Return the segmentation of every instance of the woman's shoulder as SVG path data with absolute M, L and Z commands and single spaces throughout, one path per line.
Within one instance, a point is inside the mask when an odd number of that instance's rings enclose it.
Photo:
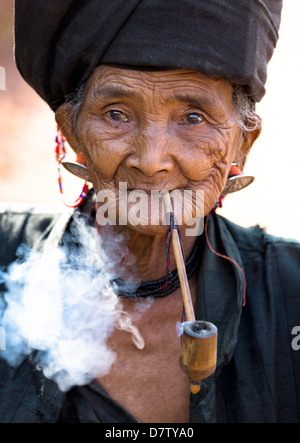
M 62 206 L 42 205 L 19 202 L 0 202 L 0 217 L 7 215 L 12 216 L 19 217 L 31 215 L 40 216 L 55 216 L 61 213 L 63 210 Z
M 257 225 L 246 227 L 241 226 L 219 215 L 216 215 L 219 224 L 225 226 L 230 233 L 240 249 L 252 251 L 256 250 L 258 251 L 265 252 L 267 248 L 292 249 L 290 250 L 300 251 L 300 240 L 289 238 L 282 236 L 277 236 L 267 232 L 266 228 L 262 228 L 261 226 Z
M 272 285 L 277 287 L 281 286 L 286 294 L 290 290 L 292 295 L 299 299 L 299 294 L 298 289 L 300 285 L 300 243 L 298 240 L 281 237 L 269 234 L 266 230 L 257 225 L 252 227 L 247 228 L 239 226 L 224 218 L 218 217 L 218 222 L 223 228 L 232 238 L 238 250 L 246 272 L 248 279 L 261 279 L 268 282 L 272 282 Z
M 64 208 L 39 205 L 34 205 L 22 203 L 0 203 L 0 265 L 6 265 L 14 260 L 17 247 L 21 244 L 25 244 L 32 247 L 45 232 L 50 230 L 50 228 L 61 216 L 63 214 Z

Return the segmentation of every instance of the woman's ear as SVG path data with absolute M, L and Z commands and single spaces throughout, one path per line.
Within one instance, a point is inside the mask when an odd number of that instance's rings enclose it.
M 240 160 L 242 160 L 242 164 L 241 166 L 240 161 L 237 161 L 240 167 L 243 166 L 244 161 L 249 153 L 253 144 L 259 136 L 261 132 L 262 127 L 261 126 L 261 119 L 257 114 L 255 123 L 249 122 L 247 122 L 246 127 L 247 129 L 244 130 L 243 135 L 243 139 L 241 147 L 240 146 L 238 157 L 239 155 Z
M 55 119 L 58 126 L 61 131 L 66 138 L 68 143 L 75 152 L 77 154 L 79 154 L 80 150 L 78 141 L 73 127 L 72 120 L 71 105 L 67 103 L 62 105 L 56 110 L 55 115 Z

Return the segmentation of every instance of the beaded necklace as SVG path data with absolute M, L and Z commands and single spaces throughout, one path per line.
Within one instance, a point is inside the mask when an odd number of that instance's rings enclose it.
M 111 281 L 112 286 L 117 295 L 121 296 L 134 298 L 141 297 L 164 297 L 175 291 L 180 285 L 180 284 L 177 268 L 172 272 L 168 272 L 167 285 L 166 282 L 166 278 L 164 277 L 160 279 L 141 283 L 139 284 L 124 282 L 122 279 L 116 278 Z M 192 276 L 199 266 L 202 259 L 203 241 L 204 236 L 198 236 L 193 249 L 190 255 L 186 261 L 186 269 L 188 280 Z

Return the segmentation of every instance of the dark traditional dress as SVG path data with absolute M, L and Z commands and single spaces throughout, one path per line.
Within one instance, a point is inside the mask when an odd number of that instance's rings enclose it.
M 300 242 L 273 237 L 257 226 L 246 230 L 211 212 L 208 225 L 208 236 L 211 244 L 215 250 L 234 259 L 245 272 L 247 284 L 246 302 L 243 307 L 244 280 L 241 272 L 234 264 L 216 255 L 205 244 L 198 276 L 198 294 L 195 318 L 213 322 L 218 328 L 218 360 L 216 373 L 201 382 L 201 391 L 190 398 L 190 422 L 300 422 L 300 351 L 292 347 L 292 329 L 300 323 Z M 137 421 L 110 397 L 96 381 L 85 386 L 74 387 L 66 393 L 60 391 L 55 382 L 44 377 L 42 372 L 35 368 L 34 353 L 17 368 L 10 368 L 5 361 L 0 359 L 0 422 L 77 422 L 132 423 Z M 49 212 L 36 208 L 15 210 L 12 206 L 10 211 L 5 210 L 0 217 L 0 261 L 5 267 L 14 260 L 17 247 L 22 243 L 39 248 L 48 241 L 60 244 L 72 217 L 72 213 Z

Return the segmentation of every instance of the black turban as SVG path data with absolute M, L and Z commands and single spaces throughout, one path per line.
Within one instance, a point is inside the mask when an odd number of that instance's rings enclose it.
M 17 66 L 22 76 L 50 106 L 54 110 L 60 105 L 88 79 L 97 65 L 107 64 L 138 69 L 187 69 L 200 72 L 208 76 L 221 77 L 243 86 L 248 95 L 255 101 L 260 101 L 265 92 L 265 84 L 267 76 L 267 65 L 272 55 L 278 39 L 282 0 L 15 0 L 15 57 Z

